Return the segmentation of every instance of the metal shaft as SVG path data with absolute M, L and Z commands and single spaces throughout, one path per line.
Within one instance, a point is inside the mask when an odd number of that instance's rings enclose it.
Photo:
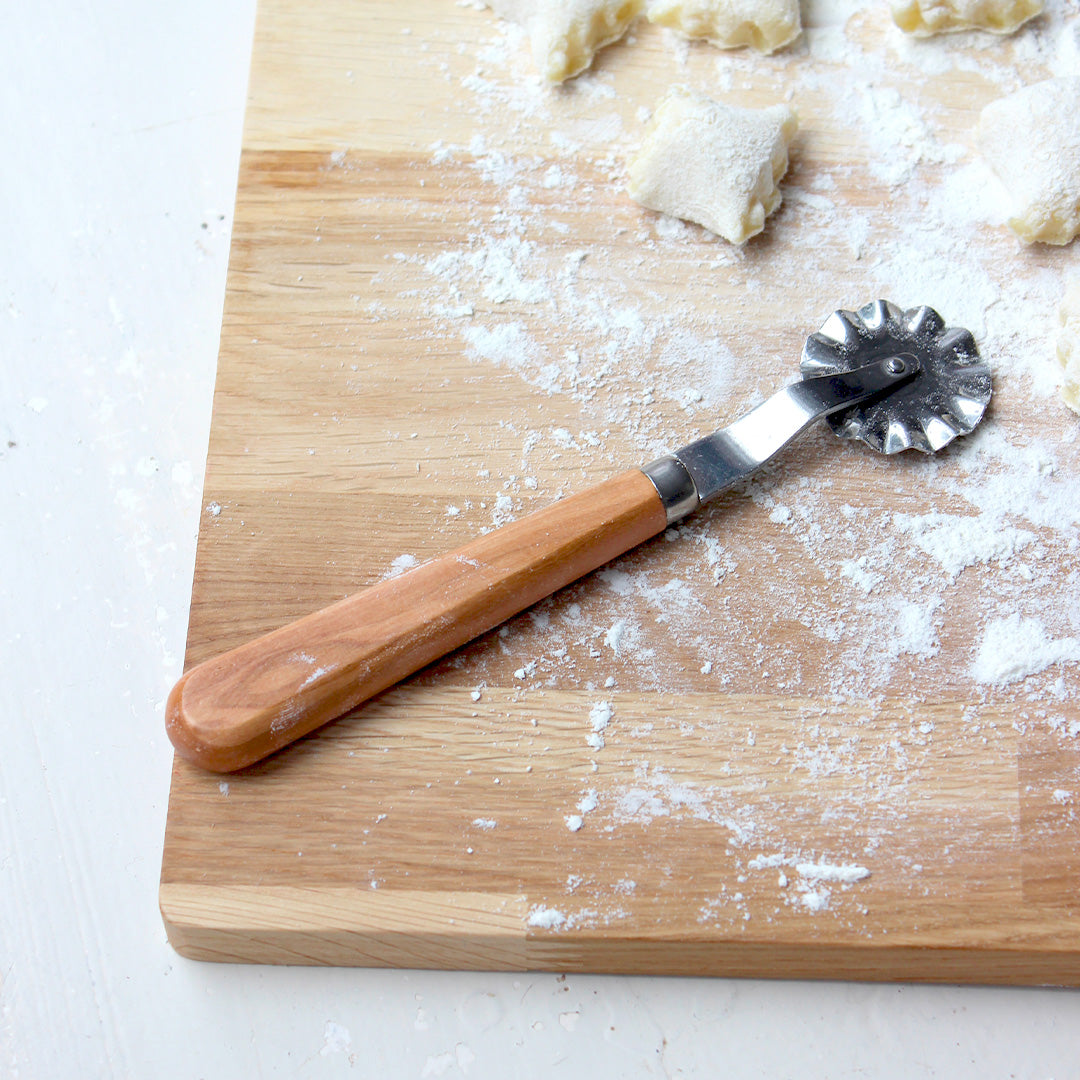
M 815 421 L 891 391 L 915 376 L 921 368 L 917 359 L 909 354 L 896 354 L 846 372 L 809 378 L 784 388 L 728 426 L 646 466 L 643 470 L 655 485 L 667 512 L 669 524 L 682 519 L 706 502 L 752 474 Z

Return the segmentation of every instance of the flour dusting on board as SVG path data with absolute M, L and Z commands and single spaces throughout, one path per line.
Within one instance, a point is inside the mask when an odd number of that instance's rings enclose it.
M 963 762 L 980 761 L 983 798 L 1008 822 L 1015 813 L 1015 763 L 1024 738 L 1053 738 L 1076 762 L 1040 779 L 1048 804 L 1066 816 L 1080 800 L 1080 572 L 1080 432 L 1056 396 L 1053 330 L 1065 272 L 1078 253 L 1021 249 L 1005 230 L 1002 194 L 947 101 L 958 78 L 989 98 L 1044 75 L 1079 73 L 1075 14 L 1052 5 L 1040 27 L 956 53 L 945 39 L 914 43 L 853 0 L 818 13 L 797 48 L 767 58 L 747 51 L 719 54 L 642 29 L 662 78 L 760 103 L 790 101 L 806 134 L 783 184 L 784 203 L 759 239 L 737 249 L 686 223 L 645 213 L 624 197 L 625 166 L 657 96 L 619 73 L 630 53 L 552 92 L 529 73 L 521 30 L 477 11 L 475 39 L 460 44 L 460 70 L 443 72 L 475 129 L 469 141 L 420 147 L 415 167 L 426 188 L 442 184 L 457 228 L 396 250 L 380 274 L 414 309 L 417 351 L 452 352 L 475 383 L 497 386 L 504 409 L 463 438 L 492 448 L 446 492 L 439 513 L 457 538 L 491 529 L 632 464 L 641 464 L 727 422 L 797 376 L 799 346 L 830 311 L 885 296 L 906 307 L 926 303 L 973 332 L 995 376 L 995 404 L 978 432 L 935 456 L 878 457 L 819 428 L 736 492 L 504 626 L 493 645 L 448 659 L 472 691 L 469 714 L 526 743 L 532 783 L 547 775 L 545 756 L 564 730 L 580 757 L 551 768 L 547 820 L 523 819 L 510 801 L 467 810 L 470 859 L 516 828 L 548 829 L 562 872 L 546 894 L 529 898 L 528 927 L 553 934 L 629 918 L 672 889 L 694 898 L 699 923 L 741 930 L 763 920 L 830 919 L 871 935 L 874 888 L 901 889 L 914 898 L 959 889 L 963 859 L 990 857 L 965 827 Z M 683 882 L 665 841 L 675 834 L 710 852 L 715 874 Z M 934 815 L 935 851 L 913 848 L 901 824 L 913 814 Z M 858 132 L 858 159 L 830 160 L 827 133 L 838 126 Z M 604 878 L 596 859 L 607 850 L 642 864 L 617 886 Z M 386 570 L 389 577 L 419 561 L 404 553 Z M 871 193 L 852 206 L 838 194 L 853 188 Z M 601 220 L 608 241 L 588 242 Z
M 1017 682 L 1057 664 L 1080 662 L 1080 639 L 1072 637 L 1054 640 L 1048 637 L 1041 621 L 1032 617 L 1022 618 L 1014 614 L 993 621 L 987 626 L 972 668 L 972 675 L 978 682 L 996 685 L 1002 685 Z

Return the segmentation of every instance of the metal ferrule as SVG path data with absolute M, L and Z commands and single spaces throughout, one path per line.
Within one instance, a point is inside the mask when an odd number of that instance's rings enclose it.
M 668 526 L 681 520 L 696 510 L 700 504 L 700 499 L 693 479 L 683 464 L 675 457 L 670 455 L 658 459 L 645 466 L 642 470 L 654 485 L 666 511 Z

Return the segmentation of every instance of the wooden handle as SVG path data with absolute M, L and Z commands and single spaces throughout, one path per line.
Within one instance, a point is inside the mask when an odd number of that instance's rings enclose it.
M 642 472 L 633 469 L 597 487 L 564 500 L 478 538 L 459 549 L 374 586 L 186 671 L 168 696 L 165 727 L 177 751 L 188 760 L 217 773 L 244 768 L 320 726 L 666 528 L 666 513 L 654 485 Z

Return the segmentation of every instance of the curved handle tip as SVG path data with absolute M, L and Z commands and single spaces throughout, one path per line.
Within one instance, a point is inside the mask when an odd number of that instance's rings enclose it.
M 167 734 L 178 755 L 185 760 L 206 770 L 217 773 L 233 772 L 252 764 L 273 751 L 266 747 L 255 749 L 249 744 L 238 743 L 229 739 L 229 732 L 210 729 L 200 724 L 197 718 L 185 709 L 184 690 L 193 671 L 188 671 L 177 682 L 168 695 L 165 711 L 165 725 Z

